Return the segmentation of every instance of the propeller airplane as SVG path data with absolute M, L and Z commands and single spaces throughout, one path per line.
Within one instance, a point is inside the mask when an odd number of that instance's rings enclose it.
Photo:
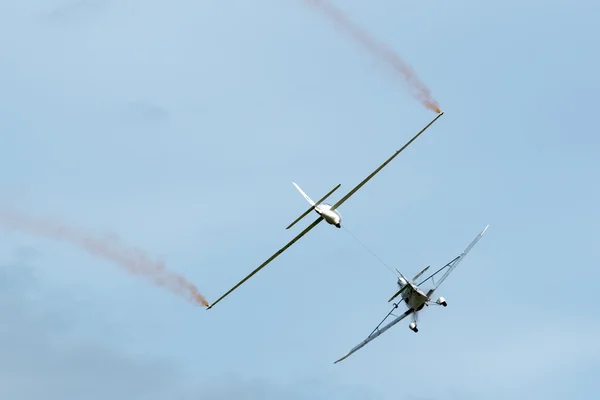
M 334 364 L 339 362 L 345 359 L 379 336 L 387 330 L 408 316 L 412 314 L 412 321 L 408 327 L 415 332 L 418 332 L 417 321 L 418 314 L 425 306 L 434 305 L 448 306 L 445 298 L 440 296 L 436 301 L 432 300 L 433 295 L 437 289 L 468 253 L 485 233 L 489 225 L 484 228 L 461 254 L 435 272 L 418 284 L 414 284 L 417 280 L 430 266 L 426 267 L 416 275 L 409 281 L 401 272 L 397 270 L 399 277 L 397 283 L 400 289 L 387 301 L 390 302 L 400 295 L 402 300 L 394 305 L 392 309 L 368 337 L 355 347 L 343 357 L 334 362 Z M 438 282 L 434 284 L 432 288 L 425 292 L 419 287 L 424 283 L 432 278 L 445 269 L 447 269 Z M 408 309 L 399 316 L 392 315 L 402 301 L 404 301 Z M 380 329 L 383 324 L 390 316 L 397 317 Z

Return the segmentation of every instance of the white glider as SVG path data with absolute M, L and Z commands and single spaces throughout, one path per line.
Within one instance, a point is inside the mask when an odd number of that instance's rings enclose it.
M 296 188 L 300 192 L 310 205 L 309 209 L 293 222 L 286 229 L 290 228 L 313 210 L 320 216 L 293 239 L 264 262 L 237 284 L 208 307 L 207 309 L 211 308 L 236 289 L 260 270 L 282 253 L 323 220 L 330 224 L 340 228 L 342 219 L 341 215 L 337 209 L 367 182 L 390 162 L 416 139 L 440 117 L 443 115 L 443 112 L 439 114 L 427 125 L 381 165 L 349 192 L 333 205 L 321 203 L 342 185 L 339 184 L 317 202 L 312 201 L 302 190 L 296 183 L 293 183 Z

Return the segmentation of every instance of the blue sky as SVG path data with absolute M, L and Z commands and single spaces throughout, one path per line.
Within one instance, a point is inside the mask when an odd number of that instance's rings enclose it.
M 592 0 L 535 2 L 507 1 L 492 5 L 475 1 L 427 2 L 338 0 L 349 16 L 398 52 L 432 91 L 445 113 L 425 134 L 340 208 L 346 226 L 389 264 L 410 276 L 428 264 L 439 267 L 457 255 L 487 223 L 490 230 L 440 289 L 449 307 L 431 308 L 421 315 L 418 336 L 403 322 L 340 364 L 332 363 L 365 337 L 389 310 L 387 300 L 395 290 L 395 278 L 345 232 L 322 224 L 209 312 L 72 246 L 12 231 L 0 230 L 0 365 L 0 397 L 63 399 L 232 399 L 535 399 L 592 398 L 600 366 L 600 323 L 595 303 L 600 273 L 599 140 L 594 119 L 600 86 L 596 18 L 600 5 Z M 7 1 L 0 1 L 0 189 L 3 200 L 35 215 L 50 216 L 99 235 L 110 232 L 158 257 L 196 283 L 210 301 L 217 298 L 311 221 L 305 220 L 291 232 L 284 230 L 307 206 L 290 182 L 295 181 L 315 199 L 341 182 L 337 200 L 435 116 L 409 95 L 401 79 L 302 1 L 161 2 L 153 0 Z

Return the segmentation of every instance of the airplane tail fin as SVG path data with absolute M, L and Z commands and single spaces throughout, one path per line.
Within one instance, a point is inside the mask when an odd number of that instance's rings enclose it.
M 314 207 L 316 205 L 314 201 L 294 182 L 292 182 L 295 187 L 307 201 L 312 206 Z
M 388 301 L 389 302 L 390 302 L 398 296 L 407 289 L 407 288 L 411 286 L 407 284 L 408 285 L 405 285 L 396 292 Z
M 395 298 L 401 294 L 403 292 L 409 287 L 411 287 L 411 283 L 410 282 L 396 267 L 396 271 L 405 283 L 402 286 L 388 301 L 389 302 L 390 302 Z
M 327 198 L 341 186 L 341 183 L 336 186 L 329 192 L 315 203 L 295 182 L 292 182 L 295 187 L 298 190 L 311 206 L 309 209 L 308 209 L 285 229 L 289 229 L 298 222 L 312 211 Z
M 430 265 L 426 267 L 421 271 L 413 277 L 412 281 L 413 283 L 425 272 L 430 268 Z
M 395 269 L 396 271 L 399 275 L 408 285 L 409 281 L 397 268 Z

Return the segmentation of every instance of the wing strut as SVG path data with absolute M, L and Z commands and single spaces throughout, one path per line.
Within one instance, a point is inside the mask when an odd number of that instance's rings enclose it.
M 398 307 L 399 303 L 395 303 L 392 309 L 380 323 L 371 333 L 368 337 L 355 347 L 343 357 L 334 362 L 334 364 L 339 362 L 345 359 L 355 352 L 357 351 L 376 338 L 394 325 L 413 313 L 414 309 L 409 309 L 399 316 L 398 316 L 384 327 L 380 329 L 379 328 L 392 314 L 397 307 Z
M 480 239 L 488 229 L 489 225 L 487 225 L 475 238 L 460 255 L 456 257 L 451 261 L 439 269 L 431 275 L 418 284 L 417 286 L 420 286 L 428 280 L 433 278 L 437 274 L 447 267 L 448 269 L 444 274 L 433 287 L 428 291 L 427 295 L 431 296 L 449 275 L 464 258 Z

